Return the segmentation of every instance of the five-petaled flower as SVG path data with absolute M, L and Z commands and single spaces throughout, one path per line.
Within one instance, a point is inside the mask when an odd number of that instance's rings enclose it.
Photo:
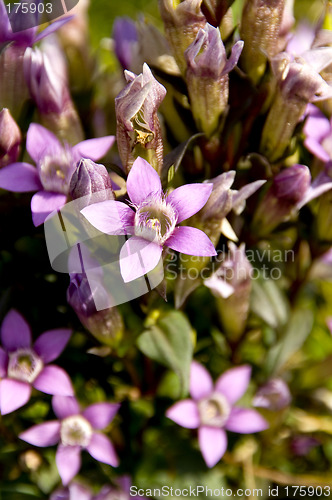
M 30 444 L 41 447 L 51 446 L 59 443 L 56 454 L 56 464 L 63 484 L 67 485 L 79 471 L 81 466 L 81 450 L 86 449 L 92 457 L 99 461 L 115 467 L 118 465 L 118 459 L 113 446 L 108 437 L 98 431 L 107 427 L 114 417 L 120 406 L 119 404 L 105 402 L 92 404 L 82 411 L 75 397 L 54 396 L 52 400 L 53 410 L 58 419 L 34 426 L 20 434 L 20 438 Z
M 227 437 L 224 429 L 239 433 L 251 433 L 266 430 L 268 425 L 264 418 L 256 411 L 252 409 L 236 407 L 232 406 L 244 395 L 250 380 L 251 368 L 245 365 L 230 369 L 220 376 L 214 385 L 211 376 L 203 366 L 194 361 L 191 366 L 190 381 L 190 393 L 193 399 L 188 399 L 178 402 L 167 410 L 166 416 L 182 426 L 191 429 L 198 428 L 199 445 L 204 459 L 208 467 L 212 467 L 221 459 L 227 448 Z
M 183 185 L 167 195 L 163 194 L 160 178 L 156 171 L 143 159 L 139 157 L 135 161 L 127 179 L 127 192 L 134 210 L 127 205 L 121 202 L 110 200 L 94 204 L 84 208 L 81 212 L 93 226 L 100 231 L 110 235 L 129 234 L 133 235 L 123 246 L 120 252 L 120 262 L 121 274 L 125 282 L 131 281 L 147 273 L 156 267 L 162 255 L 163 246 L 167 246 L 174 250 L 190 255 L 203 256 L 216 256 L 215 248 L 205 233 L 197 228 L 178 226 L 181 222 L 195 214 L 205 205 L 212 191 L 212 184 L 207 183 Z
M 37 168 L 28 163 L 20 162 L 11 164 L 1 169 L 0 174 L 0 188 L 15 192 L 22 192 L 39 191 L 32 197 L 31 204 L 32 218 L 35 226 L 41 225 L 50 213 L 61 208 L 65 205 L 69 193 L 70 181 L 79 160 L 84 157 L 96 161 L 104 156 L 115 141 L 115 136 L 107 136 L 83 141 L 72 147 L 68 144 L 62 144 L 54 134 L 39 124 L 32 123 L 28 129 L 26 147 L 29 154 L 36 164 Z
M 44 332 L 31 347 L 31 334 L 29 326 L 21 315 L 16 310 L 11 310 L 4 318 L 1 329 L 1 339 L 4 349 L 0 347 L 0 407 L 2 415 L 10 413 L 26 404 L 31 396 L 32 387 L 47 394 L 69 396 L 73 395 L 73 389 L 68 375 L 63 369 L 55 365 L 48 364 L 58 357 L 66 346 L 71 334 L 71 329 L 56 329 Z

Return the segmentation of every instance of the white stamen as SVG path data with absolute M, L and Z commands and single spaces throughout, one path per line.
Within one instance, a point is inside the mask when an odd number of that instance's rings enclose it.
M 199 401 L 198 406 L 201 424 L 214 427 L 222 427 L 226 422 L 230 414 L 231 408 L 230 404 L 227 400 L 223 395 L 218 393 L 214 393 L 213 395 L 208 398 L 205 398 Z
M 63 445 L 68 446 L 77 446 L 86 447 L 89 443 L 93 434 L 93 430 L 89 422 L 85 418 L 80 415 L 74 415 L 66 418 L 62 421 L 60 433 L 61 437 L 61 441 Z
M 9 354 L 8 373 L 8 377 L 13 379 L 30 383 L 34 381 L 43 369 L 43 363 L 41 359 L 32 349 L 28 348 L 21 348 Z

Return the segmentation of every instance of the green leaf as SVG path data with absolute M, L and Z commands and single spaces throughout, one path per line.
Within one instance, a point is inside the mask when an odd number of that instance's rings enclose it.
M 267 358 L 267 366 L 269 372 L 276 372 L 284 365 L 293 354 L 301 348 L 312 329 L 313 323 L 313 312 L 308 309 L 301 308 L 296 310 L 292 313 L 283 337 L 270 351 Z
M 281 291 L 276 282 L 270 279 L 264 279 L 260 280 L 253 280 L 251 296 L 251 310 L 259 317 L 269 325 L 274 328 L 280 327 L 285 324 L 288 318 L 289 308 L 287 300 L 283 292 Z
M 154 325 L 140 335 L 137 341 L 138 348 L 148 357 L 173 370 L 179 377 L 181 384 L 181 394 L 183 397 L 188 393 L 190 366 L 192 359 L 194 344 L 194 334 L 191 326 L 184 314 L 178 311 L 171 311 L 165 315 Z

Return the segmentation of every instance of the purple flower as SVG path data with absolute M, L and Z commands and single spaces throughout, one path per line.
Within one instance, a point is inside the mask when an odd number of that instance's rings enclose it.
M 211 376 L 203 366 L 194 361 L 191 366 L 190 381 L 190 393 L 193 399 L 186 399 L 175 404 L 167 411 L 166 416 L 182 426 L 191 429 L 198 428 L 199 445 L 204 459 L 208 467 L 212 467 L 221 459 L 227 448 L 227 436 L 225 430 L 244 434 L 262 431 L 268 428 L 268 424 L 258 412 L 252 409 L 234 407 L 235 403 L 243 396 L 249 384 L 251 371 L 250 367 L 246 365 L 230 369 L 220 376 L 214 386 Z
M 309 104 L 307 108 L 307 116 L 304 128 L 305 139 L 304 144 L 311 153 L 324 162 L 332 161 L 332 127 L 331 122 L 316 106 Z
M 183 227 L 177 225 L 194 214 L 204 206 L 210 196 L 212 189 L 212 184 L 192 184 L 179 187 L 168 195 L 163 194 L 160 178 L 156 171 L 143 158 L 138 158 L 134 163 L 127 179 L 127 190 L 133 209 L 121 202 L 115 201 L 106 201 L 85 207 L 81 212 L 95 228 L 107 234 L 134 234 L 122 247 L 120 254 L 120 267 L 122 276 L 125 282 L 131 281 L 147 273 L 156 267 L 162 255 L 162 248 L 166 246 L 185 254 L 203 256 L 216 256 L 215 248 L 205 233 L 193 227 Z
M 312 448 L 317 446 L 321 444 L 320 441 L 315 438 L 311 436 L 296 436 L 291 442 L 291 449 L 294 454 L 298 456 L 305 456 L 309 453 Z
M 47 394 L 69 396 L 73 394 L 71 382 L 66 372 L 58 366 L 48 364 L 61 354 L 71 335 L 71 331 L 67 329 L 59 329 L 47 331 L 40 336 L 31 347 L 31 334 L 29 326 L 21 315 L 16 310 L 11 310 L 4 318 L 1 329 L 1 339 L 3 348 L 0 347 L 0 407 L 2 415 L 10 413 L 26 404 L 30 398 L 32 387 Z
M 138 36 L 136 26 L 134 22 L 130 18 L 126 17 L 120 17 L 115 19 L 113 27 L 114 49 L 117 57 L 124 70 L 125 69 L 130 69 L 135 56 L 137 51 L 136 50 L 138 40 Z
M 277 411 L 282 409 L 286 407 L 290 404 L 291 400 L 291 395 L 288 386 L 281 378 L 275 378 L 270 380 L 259 388 L 253 400 L 253 406 L 265 408 L 271 411 Z
M 108 199 L 114 199 L 114 195 L 113 191 L 112 182 L 107 170 L 104 165 L 95 163 L 91 160 L 83 158 L 78 163 L 76 169 L 71 178 L 69 189 L 70 195 L 73 200 L 84 197 L 85 206 L 98 201 L 104 201 Z M 100 193 L 97 196 L 96 193 Z
M 72 482 L 68 487 L 58 489 L 51 494 L 49 500 L 93 500 L 93 496 L 91 490 L 80 484 L 76 482 Z
M 52 400 L 53 410 L 58 419 L 37 425 L 20 434 L 20 438 L 30 444 L 41 447 L 46 447 L 59 443 L 56 454 L 56 463 L 62 482 L 65 486 L 70 482 L 79 471 L 81 464 L 81 450 L 86 449 L 91 456 L 99 461 L 115 467 L 118 465 L 118 459 L 113 446 L 108 437 L 98 431 L 107 427 L 114 417 L 120 406 L 119 404 L 105 403 L 96 403 L 81 411 L 77 400 L 73 397 L 54 396 Z
M 36 164 L 37 168 L 30 164 L 18 162 L 4 167 L 0 172 L 0 187 L 14 192 L 20 192 L 39 191 L 32 197 L 31 204 L 32 218 L 35 226 L 41 225 L 52 211 L 60 209 L 66 203 L 69 192 L 70 181 L 78 161 L 83 157 L 87 157 L 93 160 L 97 160 L 105 155 L 114 142 L 114 136 L 109 136 L 83 141 L 72 147 L 66 143 L 62 144 L 53 133 L 40 125 L 32 123 L 28 129 L 26 146 L 29 154 Z

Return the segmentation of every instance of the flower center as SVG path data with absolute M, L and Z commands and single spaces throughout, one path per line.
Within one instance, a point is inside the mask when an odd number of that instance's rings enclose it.
M 163 244 L 171 235 L 176 225 L 177 219 L 176 213 L 171 205 L 167 205 L 165 201 L 159 198 L 155 200 L 151 199 L 141 204 L 137 209 L 135 217 L 135 235 L 151 241 L 155 241 L 159 244 Z
M 41 161 L 39 168 L 40 179 L 45 190 L 50 191 L 68 194 L 70 179 L 73 172 L 72 165 L 75 163 L 69 150 L 64 149 L 62 150 L 50 155 L 45 156 Z
M 43 363 L 41 359 L 36 354 L 32 349 L 27 348 L 23 348 L 9 354 L 8 373 L 8 377 L 14 379 L 30 383 L 34 381 L 43 369 Z
M 219 427 L 223 426 L 226 422 L 230 414 L 231 409 L 230 405 L 224 396 L 218 393 L 214 393 L 211 397 L 203 399 L 199 401 L 198 406 L 201 424 L 214 427 Z
M 60 432 L 62 444 L 66 446 L 79 446 L 84 447 L 88 445 L 92 436 L 93 430 L 89 422 L 85 418 L 80 415 L 73 415 L 75 416 L 70 416 L 64 419 L 61 424 L 61 428 Z

